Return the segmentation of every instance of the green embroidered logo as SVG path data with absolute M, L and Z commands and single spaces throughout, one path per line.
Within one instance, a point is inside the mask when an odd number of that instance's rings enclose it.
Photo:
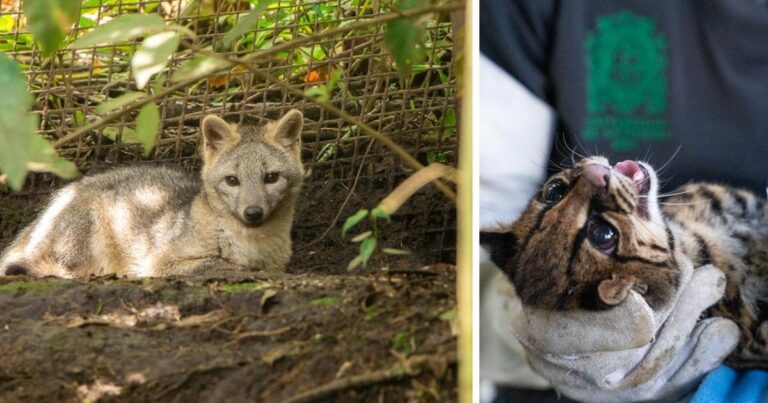
M 639 16 L 628 11 L 622 11 L 616 14 L 598 18 L 596 30 L 588 35 L 585 41 L 588 79 L 587 84 L 587 117 L 583 135 L 586 140 L 594 140 L 601 136 L 609 141 L 612 149 L 616 151 L 630 151 L 636 149 L 639 141 L 656 141 L 666 139 L 668 131 L 667 113 L 667 79 L 665 73 L 667 66 L 667 39 L 657 31 L 653 19 Z

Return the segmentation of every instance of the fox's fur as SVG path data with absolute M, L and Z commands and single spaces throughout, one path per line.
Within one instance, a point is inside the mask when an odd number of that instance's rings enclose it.
M 111 273 L 139 277 L 192 273 L 223 261 L 254 270 L 283 270 L 291 256 L 291 230 L 295 205 L 303 180 L 303 169 L 300 159 L 300 135 L 304 117 L 297 111 L 291 111 L 277 122 L 261 126 L 233 125 L 211 114 L 201 122 L 203 167 L 198 177 L 174 167 L 130 166 L 107 171 L 70 184 L 55 193 L 42 215 L 20 233 L 0 259 L 0 275 L 25 274 L 35 276 L 84 277 Z

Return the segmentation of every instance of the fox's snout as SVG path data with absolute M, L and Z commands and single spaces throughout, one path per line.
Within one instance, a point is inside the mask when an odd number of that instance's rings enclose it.
M 263 209 L 257 206 L 250 206 L 245 208 L 243 212 L 243 216 L 247 224 L 252 225 L 256 225 L 260 224 L 264 217 L 264 213 Z
M 31 274 L 27 267 L 21 264 L 11 264 L 5 269 L 5 273 L 0 273 L 0 275 L 10 276 L 25 275 Z

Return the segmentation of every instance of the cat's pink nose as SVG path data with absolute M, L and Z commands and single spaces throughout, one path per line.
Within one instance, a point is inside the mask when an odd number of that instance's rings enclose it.
M 585 167 L 583 173 L 588 180 L 594 185 L 600 188 L 607 187 L 610 176 L 610 168 L 602 165 L 596 164 L 590 164 Z

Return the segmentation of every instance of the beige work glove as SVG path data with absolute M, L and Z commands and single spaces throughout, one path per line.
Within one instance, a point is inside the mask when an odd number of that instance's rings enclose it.
M 677 258 L 681 265 L 681 284 L 672 302 L 655 313 L 640 295 L 632 290 L 626 300 L 611 309 L 603 311 L 566 311 L 556 312 L 524 307 L 507 281 L 497 281 L 491 291 L 490 308 L 494 310 L 496 331 L 517 337 L 526 350 L 531 366 L 565 396 L 581 401 L 596 402 L 623 402 L 676 399 L 684 395 L 697 385 L 703 376 L 723 361 L 739 342 L 739 331 L 735 323 L 723 318 L 709 318 L 699 321 L 702 312 L 721 298 L 725 287 L 724 273 L 710 264 L 694 270 L 689 260 L 681 255 Z

